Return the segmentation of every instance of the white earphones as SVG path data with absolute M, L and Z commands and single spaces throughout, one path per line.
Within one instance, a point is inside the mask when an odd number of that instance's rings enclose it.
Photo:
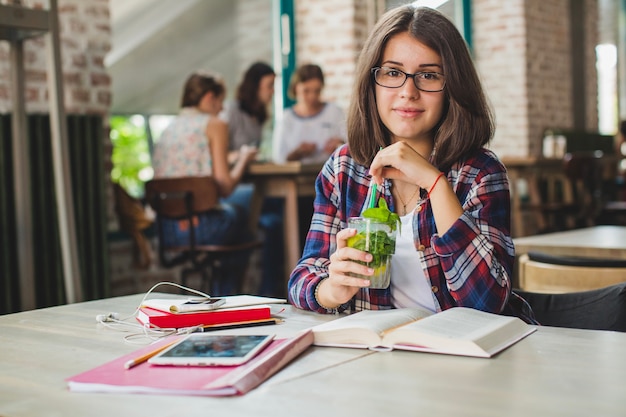
M 99 323 L 109 322 L 113 322 L 120 319 L 120 317 L 119 313 L 113 312 L 106 314 L 100 314 L 96 316 L 96 321 Z
M 112 312 L 105 314 L 98 314 L 96 317 L 96 322 L 105 327 L 117 330 L 126 331 L 134 330 L 139 332 L 123 337 L 128 341 L 135 338 L 147 337 L 151 339 L 159 338 L 174 334 L 181 335 L 203 330 L 201 326 L 197 326 L 188 328 L 173 329 L 159 328 L 154 328 L 150 326 L 144 326 L 138 323 L 128 320 L 136 317 L 136 314 L 143 303 L 150 293 L 159 286 L 164 285 L 169 285 L 209 298 L 211 297 L 207 294 L 172 282 L 159 282 L 149 289 L 133 313 L 126 317 L 121 317 L 120 313 Z

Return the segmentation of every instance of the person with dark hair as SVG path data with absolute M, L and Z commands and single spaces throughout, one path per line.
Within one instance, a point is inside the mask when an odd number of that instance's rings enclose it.
M 325 161 L 336 148 L 346 142 L 346 123 L 344 114 L 340 107 L 332 103 L 321 101 L 322 92 L 324 85 L 324 76 L 321 68 L 314 64 L 306 64 L 301 66 L 293 73 L 288 91 L 289 96 L 297 101 L 292 107 L 285 110 L 281 120 L 276 127 L 272 146 L 274 162 L 282 163 L 286 161 L 321 162 Z
M 228 125 L 217 116 L 223 108 L 223 101 L 226 93 L 224 83 L 221 77 L 210 72 L 198 71 L 189 76 L 184 85 L 180 112 L 163 132 L 155 146 L 153 158 L 154 178 L 160 178 L 194 176 L 212 176 L 217 184 L 220 197 L 226 197 L 231 194 L 240 181 L 248 163 L 256 157 L 257 152 L 254 147 L 243 146 L 240 150 L 238 158 L 231 168 L 228 162 Z M 243 242 L 251 238 L 245 208 L 223 202 L 214 210 L 197 218 L 197 222 L 194 226 L 198 244 L 229 244 Z M 189 223 L 176 220 L 163 221 L 165 228 L 165 241 L 159 243 L 167 247 L 180 246 L 188 241 Z M 225 259 L 226 273 L 243 274 L 247 261 Z M 237 282 L 234 276 L 232 282 Z
M 237 155 L 241 146 L 253 146 L 258 149 L 262 138 L 263 126 L 269 117 L 268 108 L 273 99 L 275 74 L 271 66 L 262 62 L 256 62 L 247 69 L 237 90 L 236 100 L 227 104 L 221 116 L 228 124 L 228 128 L 230 139 L 230 159 Z M 282 199 L 266 199 L 263 205 L 259 221 L 259 225 L 264 234 L 262 256 L 263 261 L 261 282 L 258 291 L 260 295 L 275 296 L 282 296 L 286 290 L 280 284 L 284 275 L 283 268 L 283 252 Z M 239 205 L 249 209 L 254 189 L 252 184 L 240 184 L 233 194 L 224 201 Z
M 433 312 L 461 306 L 497 313 L 517 315 L 529 322 L 534 322 L 530 305 L 511 291 L 514 247 L 510 232 L 510 197 L 506 169 L 493 152 L 484 148 L 493 136 L 494 124 L 479 78 L 464 40 L 452 22 L 436 10 L 408 5 L 389 10 L 377 23 L 365 43 L 357 63 L 353 94 L 348 113 L 348 143 L 333 153 L 317 177 L 314 213 L 302 257 L 291 274 L 288 286 L 289 301 L 297 307 L 322 313 L 419 306 Z M 356 234 L 356 229 L 347 228 L 348 218 L 360 216 L 377 188 L 374 202 L 381 197 L 401 218 L 400 232 L 391 262 L 391 286 L 385 289 L 369 289 L 370 280 L 355 277 L 350 274 L 372 275 L 375 271 L 366 265 L 373 255 L 347 246 L 348 239 Z
M 244 74 L 241 82 L 238 87 L 235 100 L 226 104 L 225 109 L 221 116 L 228 124 L 230 140 L 230 151 L 237 151 L 244 145 L 259 147 L 261 142 L 263 127 L 269 116 L 268 106 L 273 102 L 275 73 L 271 66 L 262 62 L 256 62 L 249 67 Z

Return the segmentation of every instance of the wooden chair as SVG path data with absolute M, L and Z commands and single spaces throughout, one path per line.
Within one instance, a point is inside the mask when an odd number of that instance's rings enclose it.
M 518 262 L 519 287 L 521 290 L 542 293 L 562 293 L 593 290 L 626 281 L 626 260 L 621 260 L 555 256 L 534 252 L 520 255 Z
M 172 178 L 154 179 L 146 183 L 146 199 L 157 215 L 157 230 L 159 242 L 159 259 L 161 264 L 168 268 L 180 265 L 186 265 L 181 274 L 181 284 L 186 285 L 187 278 L 190 274 L 199 273 L 202 277 L 204 287 L 209 292 L 213 290 L 214 279 L 222 280 L 224 275 L 220 260 L 225 254 L 242 253 L 260 247 L 262 242 L 255 240 L 239 244 L 209 245 L 200 245 L 196 243 L 198 239 L 195 235 L 194 227 L 190 227 L 189 240 L 186 245 L 175 247 L 166 247 L 162 244 L 164 235 L 163 219 L 187 220 L 191 226 L 195 216 L 215 209 L 218 203 L 218 192 L 216 182 L 210 177 L 182 177 Z M 237 292 L 242 292 L 243 276 L 237 278 L 235 285 Z
M 602 207 L 605 191 L 603 185 L 603 172 L 605 168 L 604 155 L 600 150 L 593 152 L 585 152 L 567 153 L 563 158 L 560 171 L 548 170 L 534 172 L 528 179 L 529 183 L 529 202 L 522 207 L 527 211 L 537 213 L 536 227 L 540 233 L 568 230 L 580 227 L 589 227 L 595 225 Z
M 534 182 L 529 185 L 529 191 L 531 195 L 531 200 L 527 205 L 526 209 L 538 213 L 536 227 L 540 233 L 552 232 L 574 228 L 576 224 L 579 207 L 574 199 L 574 194 L 571 187 L 571 183 L 564 171 L 559 172 L 546 172 L 538 173 L 529 180 Z
M 531 305 L 535 318 L 541 325 L 581 329 L 608 330 L 626 332 L 626 282 L 588 291 L 553 294 L 531 292 L 516 289 L 515 292 L 522 297 Z
M 604 155 L 602 151 L 569 153 L 564 156 L 564 170 L 567 177 L 569 178 L 573 195 L 573 200 L 578 207 L 576 227 L 589 227 L 595 225 L 605 199 L 604 178 L 605 163 L 604 159 Z

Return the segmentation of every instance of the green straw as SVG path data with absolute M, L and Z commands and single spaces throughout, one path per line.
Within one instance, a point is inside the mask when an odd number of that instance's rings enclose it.
M 376 198 L 377 188 L 377 184 L 374 182 L 371 186 L 371 193 L 369 205 L 369 208 L 375 208 L 376 206 Z M 382 145 L 379 149 L 380 150 L 384 149 L 383 148 Z
M 376 199 L 377 187 L 377 183 L 376 185 L 375 181 L 371 187 L 371 193 L 369 205 L 369 208 L 373 208 L 376 207 Z

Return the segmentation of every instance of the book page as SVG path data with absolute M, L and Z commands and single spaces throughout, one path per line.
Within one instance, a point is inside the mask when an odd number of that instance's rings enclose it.
M 408 324 L 385 336 L 385 344 L 392 345 L 402 345 L 411 344 L 428 348 L 433 351 L 444 353 L 465 354 L 475 356 L 489 356 L 510 345 L 533 331 L 533 327 L 529 326 L 518 318 L 499 315 L 462 307 L 456 307 L 436 314 L 424 320 Z
M 418 308 L 404 308 L 402 309 L 380 310 L 366 310 L 331 321 L 314 327 L 313 330 L 315 336 L 315 340 L 314 344 L 336 346 L 340 345 L 345 346 L 352 344 L 356 344 L 360 347 L 372 347 L 380 344 L 382 335 L 387 331 L 425 317 L 432 315 L 429 311 Z
M 454 339 L 466 339 L 473 340 L 498 329 L 504 322 L 508 322 L 510 318 L 503 316 L 486 314 L 475 309 L 458 307 L 438 313 L 435 319 L 417 324 L 412 327 L 422 333 L 428 333 L 443 337 Z

